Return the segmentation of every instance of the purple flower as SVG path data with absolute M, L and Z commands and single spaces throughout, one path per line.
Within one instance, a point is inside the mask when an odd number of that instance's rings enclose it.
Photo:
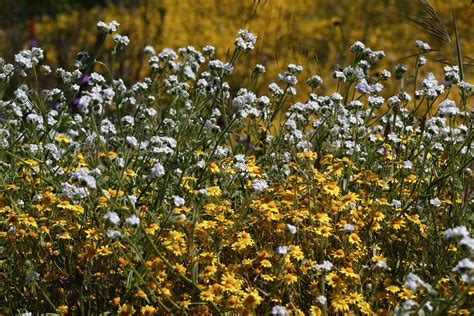
M 38 40 L 34 39 L 31 39 L 29 42 L 30 46 L 33 47 L 37 47 L 39 43 Z
M 69 283 L 69 278 L 67 276 L 63 275 L 61 275 L 60 277 L 59 275 L 58 281 L 61 285 L 65 285 Z
M 90 75 L 86 74 L 84 74 L 81 84 L 81 86 L 88 86 L 89 84 L 90 79 Z

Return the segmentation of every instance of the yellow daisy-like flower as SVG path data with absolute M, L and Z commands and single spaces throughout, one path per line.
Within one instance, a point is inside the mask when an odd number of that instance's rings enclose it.
M 310 315 L 313 316 L 321 316 L 323 315 L 323 311 L 318 307 L 313 305 L 312 307 L 311 305 L 310 311 Z
M 246 232 L 241 232 L 237 234 L 237 241 L 233 243 L 231 247 L 233 250 L 240 251 L 245 249 L 250 246 L 254 244 L 254 242 L 252 239 L 250 234 Z
M 208 166 L 212 174 L 213 173 L 218 173 L 220 170 L 219 166 L 214 162 L 210 162 Z
M 360 242 L 362 242 L 360 238 L 356 233 L 353 233 L 349 236 L 348 240 L 350 244 L 355 245 L 353 244 L 358 245 L 362 243 Z
M 327 194 L 333 196 L 338 196 L 340 192 L 340 188 L 334 183 L 328 183 L 323 186 L 323 191 Z
M 347 296 L 346 300 L 351 304 L 357 304 L 363 301 L 363 296 L 359 293 L 354 292 L 352 293 L 348 293 Z
M 332 299 L 331 305 L 332 307 L 335 312 L 348 312 L 350 309 L 348 300 L 345 299 L 341 297 L 336 297 Z
M 304 151 L 306 152 L 301 152 L 297 153 L 297 157 L 300 158 L 305 158 L 311 161 L 316 159 L 318 154 L 311 151 Z
M 349 204 L 360 200 L 358 194 L 351 192 L 350 192 L 343 196 L 342 201 L 345 204 Z
M 56 206 L 59 208 L 68 211 L 73 214 L 79 214 L 79 215 L 84 213 L 84 208 L 80 205 L 74 205 L 72 204 L 68 201 L 62 201 L 61 203 Z
M 263 267 L 267 268 L 271 268 L 272 266 L 271 262 L 269 260 L 265 259 L 261 261 L 260 264 Z
M 325 226 L 318 228 L 316 231 L 317 234 L 327 238 L 333 234 L 331 234 L 332 228 L 328 226 Z
M 356 273 L 354 271 L 351 267 L 346 267 L 341 269 L 341 272 L 345 277 L 357 280 L 361 279 L 360 278 L 360 276 Z
M 335 258 L 343 258 L 345 257 L 345 253 L 343 249 L 339 249 L 337 250 L 336 250 L 332 252 L 332 256 Z
M 200 298 L 204 301 L 208 301 L 213 302 L 215 298 L 215 296 L 213 292 L 211 287 L 209 287 L 209 288 L 203 291 L 201 291 L 200 296 Z
M 224 288 L 224 291 L 228 291 L 232 293 L 234 293 L 240 290 L 243 282 L 240 280 L 236 278 L 234 273 L 227 273 L 222 276 L 221 284 Z
M 212 196 L 217 197 L 222 195 L 222 192 L 219 186 L 214 186 L 206 188 L 206 191 L 208 196 Z
M 147 316 L 149 316 L 154 315 L 154 314 L 156 310 L 154 307 L 147 305 L 141 308 L 141 314 Z
M 394 285 L 389 285 L 391 286 L 388 286 L 384 289 L 388 292 L 395 294 L 400 291 L 400 288 L 399 287 Z
M 294 283 L 298 280 L 298 277 L 295 275 L 290 273 L 283 275 L 283 279 L 286 284 L 290 285 Z
M 325 279 L 329 286 L 333 287 L 337 287 L 342 281 L 341 277 L 335 273 L 333 272 L 332 272 L 327 275 L 326 275 Z
M 248 308 L 253 309 L 259 305 L 260 305 L 263 300 L 263 299 L 258 293 L 256 289 L 252 290 L 247 294 L 242 302 L 243 305 Z
M 56 141 L 59 142 L 67 144 L 68 144 L 72 141 L 65 135 L 57 135 L 55 138 Z

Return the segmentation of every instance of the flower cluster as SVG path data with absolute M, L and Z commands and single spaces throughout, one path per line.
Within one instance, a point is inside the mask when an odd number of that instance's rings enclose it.
M 291 63 L 262 96 L 253 87 L 266 68 L 258 64 L 251 73 L 250 87 L 231 88 L 233 70 L 240 56 L 255 47 L 256 36 L 242 29 L 226 61 L 216 59 L 214 47 L 167 49 L 157 53 L 151 45 L 145 48 L 151 68 L 149 75 L 131 86 L 114 76 L 114 66 L 93 58 L 84 58 L 72 72 L 41 65 L 42 50 L 20 52 L 14 64 L 2 65 L 0 87 L 0 280 L 2 287 L 0 313 L 37 313 L 86 314 L 112 312 L 120 315 L 187 314 L 298 314 L 319 315 L 349 313 L 368 315 L 394 313 L 402 315 L 414 312 L 468 314 L 474 291 L 473 241 L 469 227 L 474 199 L 470 185 L 473 181 L 472 86 L 465 82 L 456 66 L 446 68 L 445 82 L 438 82 L 432 73 L 424 73 L 419 62 L 414 69 L 422 83 L 385 94 L 383 82 L 391 77 L 389 70 L 379 70 L 378 62 L 386 55 L 357 42 L 351 46 L 354 62 L 334 73 L 337 89 L 326 95 L 318 92 L 324 80 L 314 75 L 307 82 L 312 92 L 296 99 L 298 78 L 305 69 Z M 113 55 L 130 43 L 128 37 L 115 34 L 119 23 L 98 23 L 101 39 L 113 41 Z M 55 89 L 42 88 L 41 77 L 55 73 L 60 83 Z M 411 74 L 407 68 L 395 72 L 400 79 Z M 428 44 L 416 42 L 418 49 L 430 51 Z

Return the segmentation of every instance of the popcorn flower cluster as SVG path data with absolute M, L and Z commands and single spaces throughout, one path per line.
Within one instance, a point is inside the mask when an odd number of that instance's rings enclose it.
M 473 181 L 472 107 L 473 85 L 464 82 L 458 66 L 445 66 L 445 77 L 439 82 L 432 73 L 423 73 L 423 55 L 431 53 L 430 45 L 417 40 L 417 68 L 396 67 L 394 77 L 388 69 L 378 69 L 377 62 L 386 55 L 357 42 L 349 48 L 354 63 L 333 73 L 338 88 L 327 96 L 317 91 L 325 82 L 316 74 L 306 82 L 312 93 L 297 97 L 298 77 L 305 69 L 292 63 L 268 85 L 267 95 L 257 95 L 253 85 L 266 70 L 259 64 L 251 72 L 249 87 L 231 88 L 233 70 L 241 56 L 255 47 L 257 37 L 246 30 L 240 30 L 226 61 L 215 58 L 215 48 L 206 45 L 201 51 L 190 46 L 177 50 L 167 49 L 157 53 L 151 45 L 145 48 L 151 68 L 150 74 L 132 86 L 113 76 L 113 66 L 96 59 L 98 54 L 80 54 L 73 71 L 42 65 L 43 51 L 38 48 L 17 53 L 12 64 L 0 61 L 0 313 L 29 315 L 33 313 L 146 315 L 183 314 L 335 315 L 340 314 L 438 314 L 467 315 L 473 312 L 474 280 L 474 242 L 472 237 Z M 126 52 L 130 38 L 117 34 L 119 22 L 96 24 L 103 43 L 109 40 Z M 413 71 L 422 79 L 408 86 L 404 80 L 395 94 L 384 93 L 384 81 L 402 79 Z M 57 76 L 58 88 L 42 88 L 41 76 Z

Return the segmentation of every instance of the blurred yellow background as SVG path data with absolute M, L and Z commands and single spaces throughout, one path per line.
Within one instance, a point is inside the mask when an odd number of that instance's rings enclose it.
M 109 22 L 114 19 L 120 23 L 119 33 L 130 37 L 131 43 L 121 55 L 115 74 L 129 81 L 137 80 L 146 75 L 149 68 L 143 49 L 146 45 L 151 45 L 158 51 L 165 47 L 177 48 L 190 45 L 199 49 L 208 44 L 216 46 L 219 58 L 225 58 L 227 51 L 232 48 L 237 31 L 241 28 L 247 28 L 258 36 L 256 50 L 243 56 L 236 71 L 240 79 L 239 85 L 245 84 L 246 76 L 257 62 L 267 66 L 266 79 L 259 82 L 266 85 L 274 79 L 277 73 L 285 70 L 288 63 L 302 64 L 305 69 L 300 81 L 314 74 L 321 75 L 325 81 L 324 89 L 332 89 L 336 80 L 331 80 L 332 71 L 339 66 L 343 67 L 350 63 L 352 56 L 349 52 L 349 46 L 358 39 L 374 50 L 384 50 L 387 56 L 381 64 L 392 71 L 395 64 L 402 63 L 413 68 L 414 58 L 402 59 L 417 52 L 413 42 L 418 39 L 424 40 L 436 51 L 427 55 L 428 59 L 441 59 L 448 64 L 456 64 L 454 52 L 453 11 L 457 20 L 464 58 L 466 78 L 472 78 L 472 61 L 469 57 L 474 57 L 472 22 L 474 10 L 470 0 L 432 0 L 432 4 L 453 39 L 453 43 L 440 40 L 417 27 L 407 17 L 423 14 L 421 2 L 412 0 L 295 0 L 240 1 L 230 0 L 144 0 L 140 1 L 118 1 L 114 4 L 69 10 L 51 16 L 45 14 L 37 18 L 33 29 L 29 28 L 25 34 L 15 34 L 14 27 L 0 33 L 0 55 L 11 58 L 13 54 L 10 35 L 23 40 L 23 48 L 27 48 L 32 36 L 46 51 L 46 62 L 53 66 L 72 67 L 77 51 L 93 51 L 97 39 L 96 22 L 102 20 Z M 441 70 L 443 66 L 429 60 L 430 67 Z M 108 48 L 114 44 L 109 39 Z

